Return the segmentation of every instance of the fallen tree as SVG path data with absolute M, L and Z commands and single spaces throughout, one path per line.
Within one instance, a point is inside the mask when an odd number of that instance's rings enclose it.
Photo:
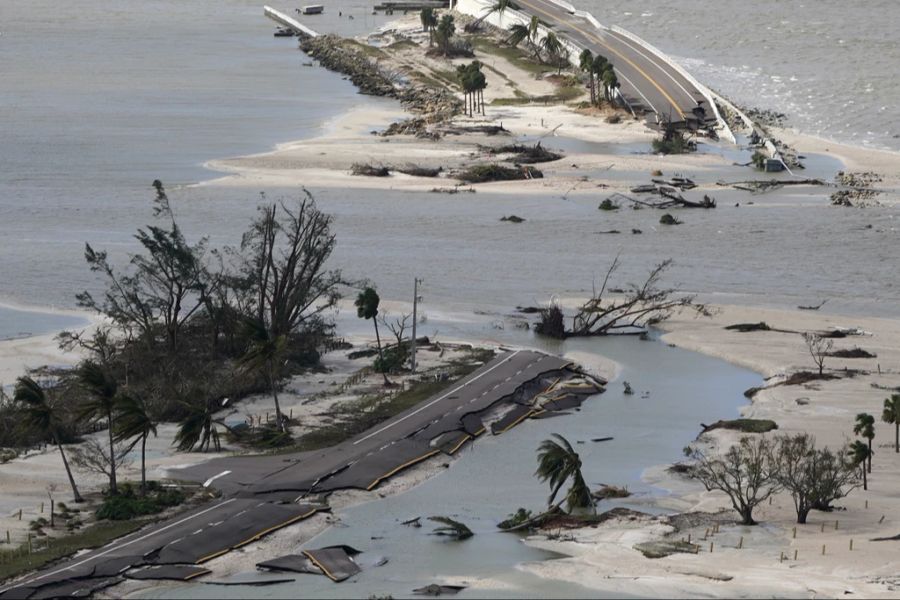
M 610 279 L 620 265 L 618 255 L 609 268 L 599 289 L 595 285 L 590 299 L 583 303 L 571 318 L 571 327 L 566 329 L 564 312 L 556 305 L 541 310 L 541 319 L 534 329 L 537 333 L 551 337 L 559 338 L 622 334 L 639 334 L 645 332 L 647 328 L 665 320 L 673 314 L 682 310 L 690 310 L 706 317 L 710 314 L 706 306 L 696 302 L 695 295 L 682 295 L 672 288 L 659 287 L 660 279 L 674 262 L 669 258 L 652 269 L 643 283 L 622 290 L 618 297 L 611 298 L 607 295 Z

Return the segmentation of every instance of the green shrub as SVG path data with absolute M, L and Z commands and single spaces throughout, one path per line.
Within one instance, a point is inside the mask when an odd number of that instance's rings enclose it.
M 120 485 L 118 494 L 108 495 L 95 514 L 98 519 L 116 520 L 129 520 L 141 516 L 149 515 L 158 513 L 169 507 L 176 506 L 184 502 L 185 494 L 176 488 L 164 488 L 156 482 L 148 482 L 147 496 L 141 496 L 135 491 L 140 488 L 128 482 Z

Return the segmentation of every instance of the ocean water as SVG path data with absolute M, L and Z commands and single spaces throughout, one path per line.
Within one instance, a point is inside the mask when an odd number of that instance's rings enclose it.
M 900 79 L 897 75 L 900 55 L 897 33 L 900 28 L 900 4 L 894 0 L 866 0 L 858 3 L 839 0 L 752 0 L 723 0 L 713 3 L 702 0 L 680 0 L 674 3 L 663 0 L 578 0 L 573 3 L 593 13 L 602 24 L 617 24 L 635 33 L 678 60 L 701 81 L 743 105 L 786 113 L 788 125 L 810 134 L 862 146 L 900 150 L 900 113 L 895 102 L 900 93 Z

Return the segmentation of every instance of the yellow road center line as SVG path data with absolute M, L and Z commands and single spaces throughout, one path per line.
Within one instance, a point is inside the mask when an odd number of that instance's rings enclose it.
M 303 554 L 309 559 L 318 567 L 331 579 L 337 583 L 337 579 L 325 566 L 315 559 L 316 558 L 307 551 L 303 551 Z
M 652 78 L 640 67 L 631 60 L 603 41 L 597 36 L 585 31 L 570 21 L 547 12 L 529 3 L 525 0 L 519 0 L 520 3 L 534 10 L 543 14 L 552 20 L 558 21 L 571 27 L 589 39 L 594 41 L 615 54 L 635 68 L 639 72 L 662 94 L 679 113 L 683 119 L 686 119 L 686 115 L 668 93 Z

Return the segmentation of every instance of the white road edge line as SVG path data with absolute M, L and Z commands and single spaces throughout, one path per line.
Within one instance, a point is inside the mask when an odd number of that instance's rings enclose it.
M 102 557 L 114 551 L 125 547 L 137 542 L 142 541 L 178 525 L 200 516 L 236 500 L 232 498 L 193 515 L 184 518 L 171 524 L 156 530 L 152 531 L 145 535 L 130 541 L 123 544 L 117 545 L 103 552 L 91 556 L 77 563 L 62 568 L 47 574 L 39 576 L 26 582 L 17 583 L 6 588 L 0 589 L 0 594 L 14 588 L 28 585 L 34 582 L 78 567 L 91 561 Z
M 230 470 L 226 470 L 208 479 L 203 483 L 203 487 L 209 487 L 213 481 L 214 481 L 219 478 L 229 474 L 232 472 Z
M 484 376 L 508 362 L 518 354 L 521 350 L 517 350 L 508 357 L 494 366 L 475 377 L 467 381 L 436 399 L 421 407 L 415 411 L 387 425 L 363 438 L 354 442 L 353 446 L 365 441 L 372 437 L 377 435 L 398 424 L 452 395 L 468 385 Z

